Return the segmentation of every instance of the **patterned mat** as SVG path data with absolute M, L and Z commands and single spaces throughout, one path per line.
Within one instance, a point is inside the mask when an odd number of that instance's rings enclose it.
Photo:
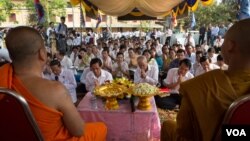
M 176 120 L 176 115 L 177 117 L 178 110 L 171 110 L 173 111 L 169 110 L 165 110 L 158 108 L 157 111 L 158 109 L 159 117 L 162 124 L 165 120 Z

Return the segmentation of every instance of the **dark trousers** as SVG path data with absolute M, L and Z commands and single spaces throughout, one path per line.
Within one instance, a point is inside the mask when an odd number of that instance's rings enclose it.
M 205 35 L 203 34 L 202 33 L 199 37 L 199 45 L 202 45 L 204 43 L 204 39 Z
M 66 52 L 67 50 L 66 51 L 67 47 L 66 40 L 65 38 L 59 38 L 57 41 L 57 50 Z
M 211 39 L 212 37 L 211 36 L 207 36 L 207 45 L 210 45 L 211 43 Z
M 157 96 L 155 96 L 155 99 L 157 107 L 162 108 L 160 109 L 172 110 L 177 106 L 175 105 L 180 105 L 181 103 L 181 98 L 179 94 L 170 94 L 170 96 L 163 97 Z

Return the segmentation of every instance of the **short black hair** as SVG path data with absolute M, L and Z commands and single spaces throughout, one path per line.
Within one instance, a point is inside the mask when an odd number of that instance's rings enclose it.
M 120 44 L 120 50 L 128 48 L 125 46 L 127 45 L 122 44 L 121 46 Z
M 128 51 L 132 50 L 134 52 L 135 51 L 134 48 L 129 48 Z
M 78 51 L 80 52 L 81 51 L 87 52 L 88 51 L 84 48 L 82 48 Z
M 172 51 L 174 51 L 176 54 L 176 52 L 173 48 L 169 48 L 169 52 Z
M 200 59 L 200 63 L 204 62 L 209 59 L 208 58 L 207 56 L 202 56 Z
M 195 48 L 200 48 L 202 46 L 198 44 L 198 45 L 195 46 Z
M 65 20 L 65 18 L 66 17 L 62 16 L 59 18 Z
M 147 49 L 143 51 L 143 55 L 145 55 L 145 53 L 147 53 L 151 54 L 150 51 L 151 50 L 147 50 Z
M 66 51 L 62 50 L 59 50 L 59 55 L 64 56 L 66 55 Z
M 102 52 L 106 52 L 105 51 L 109 54 L 109 48 L 108 47 L 104 47 L 102 51 Z
M 178 48 L 177 53 L 184 53 L 185 55 L 185 50 L 181 49 L 179 49 Z
M 60 61 L 56 59 L 54 61 L 53 59 L 50 63 L 50 66 L 55 66 L 56 65 L 60 67 L 61 65 Z
M 74 46 L 73 45 L 72 50 L 77 49 L 78 49 L 78 46 Z
M 118 52 L 117 54 L 117 58 L 120 54 L 121 55 L 124 57 L 124 54 L 122 52 Z
M 50 25 L 54 24 L 54 22 L 49 22 L 49 26 Z
M 101 65 L 102 67 L 102 63 L 101 59 L 97 58 L 92 58 L 94 59 L 91 59 L 90 63 L 90 67 L 95 64 L 98 63 L 100 67 Z
M 190 60 L 186 58 L 184 59 L 179 62 L 179 66 L 181 66 L 181 64 L 185 64 L 189 69 L 190 70 L 192 65 Z
M 201 51 L 196 51 L 196 55 L 202 54 L 203 57 L 203 52 Z
M 223 61 L 224 59 L 220 53 L 217 57 L 217 61 Z
M 215 48 L 214 47 L 210 47 L 212 48 L 209 48 L 207 52 L 209 53 L 213 51 L 215 52 Z

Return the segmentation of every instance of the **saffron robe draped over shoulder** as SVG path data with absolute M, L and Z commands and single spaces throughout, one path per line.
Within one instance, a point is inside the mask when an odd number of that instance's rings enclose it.
M 66 128 L 63 123 L 62 119 L 63 113 L 60 112 L 47 106 L 39 101 L 24 87 L 22 83 L 18 78 L 18 77 L 13 74 L 13 70 L 11 64 L 7 64 L 1 67 L 0 68 L 0 87 L 3 87 L 11 89 L 16 91 L 24 97 L 28 103 L 45 140 L 48 141 L 82 141 L 104 141 L 106 137 L 107 130 L 105 125 L 102 123 L 87 123 L 86 122 L 84 132 L 85 130 L 84 136 L 80 137 L 73 137 Z
M 163 124 L 162 135 L 162 140 L 168 140 L 191 141 L 211 141 L 215 135 L 224 117 L 226 111 L 232 102 L 241 96 L 250 93 L 250 70 L 230 73 L 226 71 L 218 70 L 214 70 L 207 73 L 185 82 L 181 84 L 180 89 L 180 94 L 182 94 L 182 101 L 179 113 L 178 113 L 176 122 L 171 121 L 167 121 Z

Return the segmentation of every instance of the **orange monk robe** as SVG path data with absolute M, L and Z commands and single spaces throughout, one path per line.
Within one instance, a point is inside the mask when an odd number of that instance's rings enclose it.
M 176 123 L 172 121 L 166 121 L 162 130 L 162 141 L 166 140 L 170 141 L 172 140 L 195 141 L 211 141 L 216 134 L 218 130 L 219 126 L 223 119 L 225 113 L 231 103 L 235 100 L 241 96 L 250 92 L 250 70 L 238 72 L 230 73 L 220 70 L 215 70 L 202 75 L 181 84 L 180 88 L 180 92 L 182 95 L 182 101 L 179 113 L 178 114 Z
M 107 129 L 105 125 L 102 123 L 86 123 L 84 132 L 85 130 L 84 136 L 80 137 L 74 137 L 70 135 L 70 134 L 64 125 L 62 119 L 63 113 L 60 112 L 45 105 L 38 100 L 24 87 L 22 83 L 18 78 L 17 76 L 13 75 L 13 70 L 11 64 L 7 64 L 1 67 L 0 68 L 0 87 L 4 87 L 15 90 L 16 91 L 22 95 L 27 101 L 35 118 L 38 125 L 42 133 L 45 140 L 48 141 L 53 141 L 57 140 L 66 141 L 102 141 L 106 140 Z

